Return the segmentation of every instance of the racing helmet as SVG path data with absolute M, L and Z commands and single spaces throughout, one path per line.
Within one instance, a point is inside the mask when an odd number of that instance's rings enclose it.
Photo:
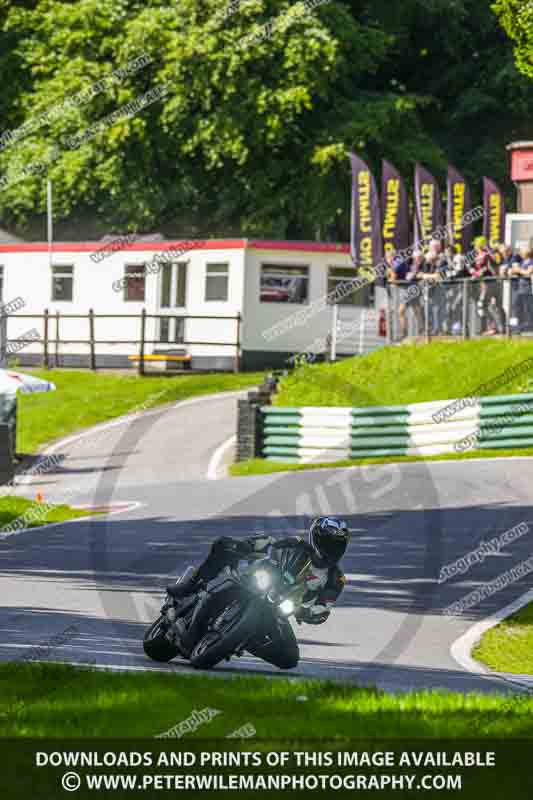
M 346 522 L 334 517 L 319 517 L 312 522 L 309 532 L 309 542 L 316 560 L 320 565 L 327 566 L 333 566 L 337 564 L 343 556 L 346 550 L 350 536 L 350 532 Z

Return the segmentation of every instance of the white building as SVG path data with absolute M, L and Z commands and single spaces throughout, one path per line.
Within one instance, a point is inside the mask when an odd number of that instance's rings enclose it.
M 42 363 L 46 327 L 49 364 L 65 366 L 89 366 L 90 360 L 91 323 L 88 314 L 94 311 L 94 350 L 97 367 L 122 367 L 134 364 L 127 356 L 138 356 L 141 336 L 141 314 L 145 308 L 145 354 L 185 351 L 192 356 L 192 369 L 233 369 L 239 344 L 242 369 L 282 366 L 290 356 L 308 349 L 324 352 L 324 341 L 332 329 L 332 306 L 320 301 L 337 285 L 355 276 L 347 246 L 330 243 L 245 240 L 171 241 L 127 241 L 115 240 L 117 245 L 91 242 L 54 244 L 51 253 L 46 243 L 9 243 L 0 245 L 0 274 L 1 298 L 4 306 L 20 297 L 25 305 L 7 318 L 8 349 L 21 365 Z M 347 296 L 340 306 L 337 353 L 361 353 L 384 343 L 377 335 L 372 286 Z M 267 331 L 290 317 L 281 334 Z M 18 341 L 39 337 L 34 343 Z

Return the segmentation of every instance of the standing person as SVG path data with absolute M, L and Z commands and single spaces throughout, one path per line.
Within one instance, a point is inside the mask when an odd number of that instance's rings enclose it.
M 511 329 L 517 327 L 518 321 L 513 314 L 513 284 L 518 282 L 512 279 L 511 270 L 515 256 L 512 246 L 504 244 L 498 245 L 499 263 L 497 268 L 498 276 L 501 282 L 502 312 L 504 323 L 504 328 Z M 509 293 L 509 301 L 507 309 L 507 304 L 504 300 L 506 289 Z M 502 309 L 505 304 L 506 308 Z
M 471 275 L 478 283 L 479 290 L 477 294 L 477 310 L 480 321 L 480 333 L 486 333 L 489 329 L 487 312 L 489 304 L 494 302 L 497 297 L 497 287 L 495 286 L 496 270 L 496 266 L 494 258 L 485 237 L 481 236 L 476 239 L 475 244 L 475 258 L 474 263 L 471 269 Z
M 444 250 L 444 259 L 445 263 L 442 269 L 443 277 L 442 289 L 444 296 L 444 319 L 443 328 L 446 333 L 457 335 L 458 331 L 457 321 L 461 318 L 461 307 L 462 293 L 461 286 L 456 283 L 456 271 L 454 267 L 455 259 L 458 257 L 464 260 L 460 253 L 456 252 L 452 245 L 448 245 Z
M 454 258 L 456 254 L 453 247 L 449 245 L 444 249 L 444 258 L 450 268 L 453 263 Z
M 449 274 L 454 282 L 448 287 L 447 298 L 448 302 L 447 307 L 447 314 L 450 327 L 450 333 L 454 335 L 459 335 L 463 333 L 463 308 L 464 282 L 469 279 L 470 275 L 467 265 L 466 257 L 462 254 L 458 253 L 453 257 Z
M 442 247 L 441 242 L 437 239 L 432 239 L 429 244 L 428 251 L 425 256 L 425 267 L 424 278 L 428 280 L 429 302 L 432 325 L 431 335 L 438 335 L 444 331 L 445 324 L 444 319 L 445 311 L 446 293 L 442 282 L 445 277 L 447 267 L 447 263 L 442 251 Z
M 389 250 L 386 254 L 386 262 L 388 266 L 388 275 L 392 290 L 393 303 L 393 307 L 398 307 L 399 340 L 404 339 L 407 335 L 407 318 L 406 314 L 409 292 L 406 282 L 409 269 L 407 260 L 397 255 L 395 250 Z
M 506 278 L 510 276 L 510 269 L 512 265 L 514 253 L 512 246 L 503 244 L 498 245 L 499 260 L 498 269 L 499 277 Z
M 501 269 L 505 271 L 504 277 L 510 282 L 511 304 L 511 313 L 509 321 L 510 330 L 514 333 L 518 333 L 520 327 L 518 302 L 517 298 L 518 294 L 519 277 L 513 267 L 521 267 L 522 259 L 519 253 L 509 248 L 512 252 L 506 253 L 506 257 L 502 265 Z
M 423 275 L 425 267 L 424 253 L 420 250 L 415 250 L 409 263 L 408 271 L 406 277 L 408 284 L 408 301 L 415 323 L 416 336 L 420 336 L 424 330 L 425 322 L 423 308 Z
M 520 253 L 520 263 L 514 261 L 510 270 L 512 276 L 516 280 L 513 295 L 513 317 L 517 319 L 518 325 L 518 332 L 522 332 L 533 329 L 533 305 L 532 288 L 533 264 L 533 251 L 529 248 L 521 248 Z

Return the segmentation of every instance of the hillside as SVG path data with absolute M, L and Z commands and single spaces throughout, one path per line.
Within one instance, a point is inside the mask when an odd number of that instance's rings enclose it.
M 384 348 L 364 358 L 356 357 L 333 364 L 306 365 L 283 380 L 274 402 L 280 406 L 350 406 L 393 405 L 459 398 L 465 396 L 477 395 L 481 386 L 485 396 L 499 395 L 532 391 L 533 383 L 533 342 L 488 340 L 459 343 L 433 343 L 429 346 L 417 345 Z M 520 373 L 513 377 L 505 372 L 532 358 L 531 365 L 525 364 L 515 371 Z

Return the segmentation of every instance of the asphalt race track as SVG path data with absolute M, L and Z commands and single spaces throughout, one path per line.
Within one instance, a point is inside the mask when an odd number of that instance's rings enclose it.
M 460 690 L 512 691 L 517 689 L 504 680 L 466 672 L 450 655 L 450 645 L 476 622 L 513 601 L 533 586 L 532 573 L 457 616 L 443 615 L 443 609 L 530 556 L 533 531 L 531 461 L 525 459 L 452 462 L 313 471 L 234 479 L 205 480 L 213 453 L 235 432 L 236 394 L 194 400 L 107 425 L 54 448 L 66 457 L 61 466 L 16 491 L 32 498 L 40 490 L 47 500 L 90 504 L 127 503 L 125 511 L 102 518 L 16 534 L 0 542 L 0 564 L 3 605 L 0 621 L 0 659 L 24 659 L 34 647 L 43 645 L 42 658 L 122 668 L 188 671 L 187 664 L 178 660 L 167 666 L 149 662 L 142 650 L 142 631 L 157 614 L 166 580 L 203 557 L 214 537 L 221 535 L 245 536 L 254 533 L 303 533 L 313 514 L 332 513 L 346 517 L 355 532 L 343 564 L 348 580 L 346 589 L 325 626 L 297 626 L 302 662 L 292 674 L 340 679 L 392 690 L 444 687 Z M 440 568 L 523 521 L 532 531 L 448 582 L 438 583 Z M 220 673 L 250 672 L 283 674 L 256 659 L 243 657 L 216 669 Z

